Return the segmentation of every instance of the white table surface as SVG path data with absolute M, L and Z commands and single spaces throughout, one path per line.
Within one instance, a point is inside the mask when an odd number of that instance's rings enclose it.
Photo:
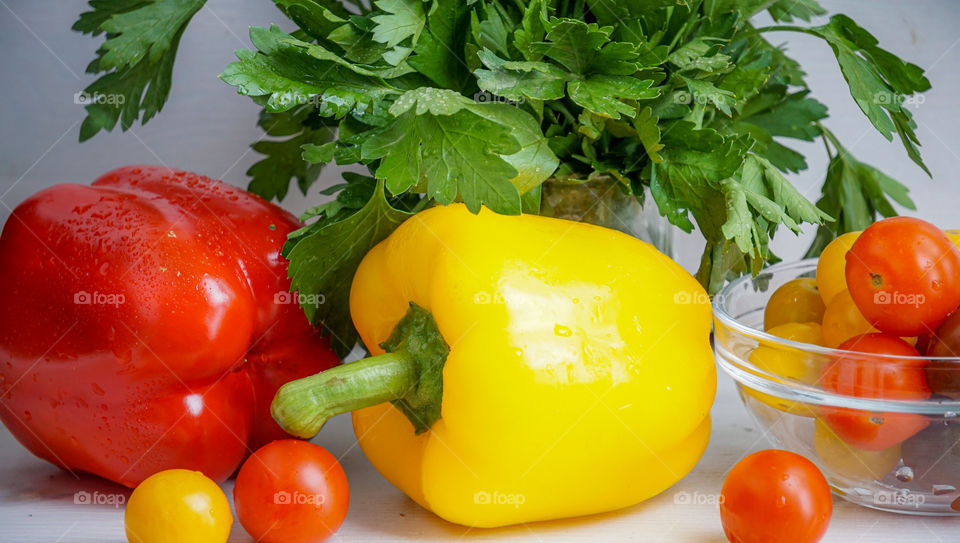
M 470 529 L 447 523 L 419 507 L 380 477 L 356 445 L 347 417 L 334 418 L 316 440 L 340 458 L 351 486 L 351 506 L 343 527 L 331 541 L 356 542 L 401 541 L 495 541 L 499 542 L 582 541 L 612 542 L 617 541 L 719 543 L 726 541 L 722 533 L 715 499 L 727 471 L 747 453 L 771 446 L 738 400 L 733 383 L 727 376 L 721 376 L 717 402 L 713 408 L 714 427 L 709 449 L 692 473 L 673 487 L 649 501 L 621 511 L 577 519 L 529 524 L 499 529 Z M 74 503 L 75 492 L 130 493 L 121 487 L 90 476 L 75 477 L 29 455 L 5 430 L 0 437 L 0 542 L 76 542 L 123 543 L 123 509 L 107 505 L 82 505 Z M 835 498 L 833 520 L 823 542 L 960 542 L 960 518 L 918 517 L 879 512 L 856 506 Z M 229 541 L 238 543 L 253 541 L 236 522 Z M 226 483 L 225 489 L 229 497 L 233 483 Z

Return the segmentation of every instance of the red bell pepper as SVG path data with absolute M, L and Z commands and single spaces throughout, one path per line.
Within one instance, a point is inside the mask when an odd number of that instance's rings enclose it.
M 300 226 L 293 215 L 242 190 L 195 174 L 156 166 L 131 166 L 109 172 L 90 185 L 58 185 L 32 196 L 13 211 L 0 236 L 0 418 L 18 440 L 35 455 L 64 468 L 96 474 L 131 487 L 157 471 L 172 468 L 197 469 L 218 482 L 232 475 L 247 453 L 268 441 L 287 436 L 270 417 L 269 405 L 279 385 L 339 364 L 326 339 L 309 323 L 288 290 L 287 263 L 279 254 L 288 233 Z

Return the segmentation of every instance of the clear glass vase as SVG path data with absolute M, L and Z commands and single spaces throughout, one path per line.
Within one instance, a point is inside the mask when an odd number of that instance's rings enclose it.
M 542 187 L 541 215 L 588 223 L 620 231 L 647 242 L 669 257 L 673 258 L 673 227 L 659 212 L 647 188 L 643 204 L 633 195 L 625 193 L 615 179 L 604 176 L 597 176 L 587 180 L 562 180 L 554 178 L 547 180 Z

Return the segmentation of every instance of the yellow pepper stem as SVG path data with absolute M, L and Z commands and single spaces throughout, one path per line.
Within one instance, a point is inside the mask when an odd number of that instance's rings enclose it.
M 280 388 L 271 405 L 272 416 L 285 431 L 298 437 L 309 438 L 317 434 L 328 419 L 343 413 L 403 398 L 417 383 L 419 377 L 413 357 L 404 351 L 383 354 L 333 368 L 315 375 L 287 383 Z
M 318 433 L 326 421 L 336 415 L 390 401 L 405 414 L 418 434 L 428 430 L 439 417 L 442 394 L 442 372 L 449 350 L 430 312 L 411 303 L 408 313 L 399 322 L 388 340 L 381 345 L 386 353 L 344 365 L 301 379 L 287 383 L 280 388 L 271 405 L 272 416 L 285 431 L 298 437 L 309 438 Z

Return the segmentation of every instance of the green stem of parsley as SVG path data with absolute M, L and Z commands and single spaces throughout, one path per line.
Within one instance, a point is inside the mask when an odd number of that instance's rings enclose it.
M 562 102 L 552 101 L 548 101 L 550 102 L 545 102 L 545 106 L 552 110 L 561 114 L 567 121 L 573 125 L 576 125 L 578 121 L 576 118 Z
M 828 136 L 829 132 L 821 123 L 817 122 L 816 125 L 821 133 L 821 139 L 824 145 L 825 149 L 828 159 L 832 160 L 833 156 L 828 140 Z
M 778 32 L 782 31 L 787 32 L 800 32 L 820 38 L 821 36 L 812 30 L 804 27 L 789 25 L 771 25 L 773 26 L 762 27 L 743 33 L 744 36 L 769 32 Z

